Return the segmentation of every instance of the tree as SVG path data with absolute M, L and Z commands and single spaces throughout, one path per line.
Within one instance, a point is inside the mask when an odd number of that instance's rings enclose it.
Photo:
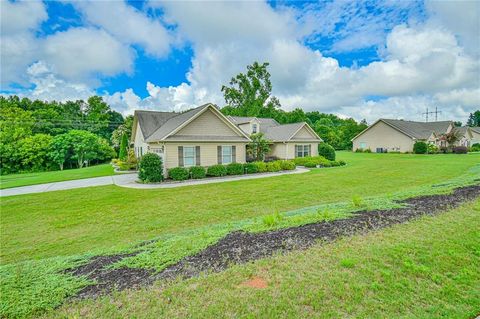
M 462 138 L 462 134 L 457 128 L 453 128 L 450 132 L 443 134 L 440 136 L 440 140 L 446 141 L 447 145 L 447 149 L 452 149 L 456 142 L 457 142 Z
M 229 108 L 225 109 L 232 115 L 243 116 L 249 116 L 270 117 L 280 105 L 279 99 L 271 95 L 272 89 L 272 85 L 270 79 L 270 74 L 267 69 L 269 63 L 260 64 L 255 62 L 251 65 L 247 65 L 247 74 L 241 73 L 232 78 L 228 86 L 223 85 L 221 89 L 224 95 L 225 100 Z
M 18 148 L 19 155 L 22 160 L 22 166 L 23 170 L 28 171 L 37 171 L 47 169 L 51 167 L 51 163 L 49 155 L 50 149 L 52 142 L 53 138 L 49 135 L 45 134 L 35 134 L 24 139 L 19 143 Z
M 64 165 L 71 155 L 73 151 L 70 139 L 70 134 L 64 134 L 58 135 L 54 137 L 51 145 L 51 149 L 49 153 L 51 160 L 59 166 L 60 170 L 64 170 Z
M 128 138 L 126 133 L 124 133 L 122 137 L 122 138 L 119 151 L 119 159 L 123 161 L 125 161 L 127 157 L 128 151 Z
M 470 114 L 469 117 L 467 121 L 467 126 L 474 127 L 476 127 L 480 126 L 480 110 L 478 110 Z
M 250 137 L 251 141 L 247 146 L 247 155 L 248 155 L 256 161 L 260 161 L 264 160 L 265 154 L 267 154 L 270 150 L 269 142 L 268 140 L 264 138 L 264 134 L 262 133 L 255 133 L 257 134 L 252 134 Z
M 130 115 L 125 118 L 124 123 L 118 126 L 112 133 L 111 141 L 113 146 L 118 149 L 122 140 L 123 135 L 126 134 L 129 141 L 131 139 L 131 135 L 133 123 L 133 117 L 134 116 Z
M 92 133 L 87 131 L 77 130 L 73 130 L 68 133 L 70 141 L 72 144 L 72 148 L 73 152 L 72 159 L 76 160 L 78 168 L 82 168 L 86 163 L 88 167 L 89 161 L 96 158 L 97 153 L 96 152 L 98 144 L 98 140 L 96 135 Z

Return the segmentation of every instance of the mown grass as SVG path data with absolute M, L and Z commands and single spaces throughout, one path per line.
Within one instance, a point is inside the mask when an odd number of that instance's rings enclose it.
M 187 317 L 204 318 L 416 318 L 472 318 L 479 314 L 480 302 L 480 199 L 454 210 L 432 217 L 424 217 L 415 221 L 373 233 L 345 238 L 336 242 L 243 265 L 236 265 L 224 272 L 166 284 L 160 284 L 140 290 L 125 291 L 96 300 L 87 300 L 64 305 L 60 309 L 47 313 L 44 318 L 80 317 L 85 318 L 183 318 Z M 256 276 L 266 279 L 268 286 L 265 290 L 241 286 L 244 281 Z
M 18 174 L 4 175 L 0 175 L 0 189 L 4 189 L 9 188 L 39 184 L 56 182 L 104 176 L 109 176 L 114 174 L 113 167 L 109 164 L 103 164 L 83 168 L 81 169 L 71 169 L 60 171 L 42 172 Z
M 480 155 L 446 155 L 430 156 L 395 154 L 369 154 L 339 153 L 337 158 L 347 160 L 348 166 L 323 169 L 315 169 L 308 173 L 216 184 L 201 185 L 170 189 L 157 189 L 145 190 L 106 186 L 2 198 L 0 203 L 1 249 L 0 260 L 2 264 L 49 257 L 62 256 L 98 251 L 125 249 L 135 242 L 163 235 L 220 223 L 227 223 L 304 207 L 349 200 L 354 196 L 366 197 L 408 190 L 423 185 L 435 184 L 462 174 L 480 161 Z

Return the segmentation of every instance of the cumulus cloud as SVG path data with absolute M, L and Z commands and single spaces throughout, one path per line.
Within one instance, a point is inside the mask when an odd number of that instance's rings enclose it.
M 63 32 L 58 32 L 46 38 L 43 42 L 43 57 L 46 62 L 52 65 L 53 71 L 63 77 L 73 80 L 84 79 L 94 74 L 101 74 L 105 76 L 111 76 L 119 73 L 132 71 L 134 53 L 131 48 L 119 41 L 103 30 L 92 28 L 71 28 Z
M 73 5 L 82 12 L 87 22 L 102 28 L 114 36 L 119 40 L 129 44 L 137 44 L 145 48 L 147 53 L 157 57 L 165 57 L 168 53 L 170 48 L 170 44 L 173 40 L 165 28 L 160 21 L 149 18 L 143 13 L 126 3 L 117 1 L 113 2 L 107 1 L 74 1 Z

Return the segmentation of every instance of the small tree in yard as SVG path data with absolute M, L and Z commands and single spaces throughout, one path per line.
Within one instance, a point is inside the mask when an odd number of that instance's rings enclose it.
M 152 182 L 161 182 L 163 179 L 163 167 L 161 158 L 157 154 L 151 153 L 146 153 L 141 159 L 139 165 L 139 171 L 138 176 L 140 180 L 147 183 Z
M 128 151 L 128 138 L 126 133 L 125 132 L 122 136 L 119 152 L 119 159 L 123 161 L 124 161 L 127 159 Z
M 255 161 L 263 161 L 265 157 L 265 156 L 270 150 L 269 142 L 268 140 L 264 138 L 264 134 L 262 133 L 258 133 L 256 134 L 252 134 L 250 137 L 251 141 L 247 146 L 247 154 Z
M 462 134 L 461 133 L 458 129 L 454 128 L 449 132 L 441 135 L 440 140 L 445 141 L 446 141 L 447 145 L 447 150 L 452 150 L 456 142 L 457 142 L 462 138 Z

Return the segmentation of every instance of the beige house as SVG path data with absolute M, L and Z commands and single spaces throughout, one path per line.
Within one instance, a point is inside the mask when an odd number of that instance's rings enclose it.
M 470 127 L 471 140 L 470 141 L 470 146 L 474 145 L 472 144 L 480 143 L 480 127 Z
M 247 144 L 251 141 L 249 137 L 253 132 L 263 132 L 267 138 L 272 142 L 270 155 L 283 159 L 288 159 L 318 154 L 318 144 L 321 140 L 315 132 L 305 123 L 300 123 L 281 125 L 273 119 L 225 117 L 214 104 L 206 104 L 183 113 L 148 111 L 135 111 L 132 133 L 132 142 L 136 156 L 140 157 L 148 152 L 157 153 L 163 160 L 165 170 L 175 167 L 204 166 L 209 166 L 217 164 L 242 163 L 247 161 L 246 148 Z
M 443 134 L 450 132 L 454 127 L 454 123 L 450 121 L 430 122 L 419 122 L 389 119 L 379 119 L 352 139 L 353 145 L 353 151 L 360 149 L 369 149 L 373 152 L 381 153 L 386 152 L 412 152 L 415 141 L 422 141 L 437 145 L 438 147 L 445 146 L 439 137 Z

